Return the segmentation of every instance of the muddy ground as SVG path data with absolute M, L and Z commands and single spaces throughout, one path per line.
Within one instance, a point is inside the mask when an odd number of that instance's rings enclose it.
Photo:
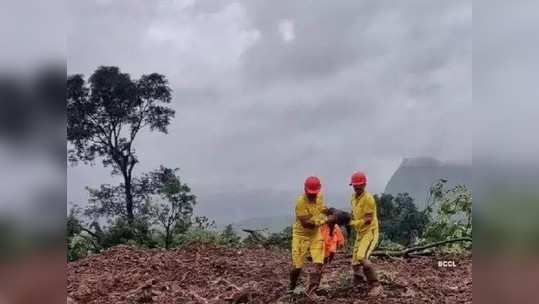
M 412 303 L 472 303 L 472 257 L 446 257 L 380 258 L 373 258 L 385 290 L 381 298 L 367 298 L 367 287 L 351 288 L 350 259 L 339 253 L 333 263 L 326 268 L 320 289 L 316 295 L 306 296 L 298 287 L 296 294 L 286 294 L 290 264 L 290 257 L 287 251 L 258 248 L 248 249 L 233 249 L 217 247 L 194 246 L 170 250 L 157 249 L 143 250 L 125 246 L 119 246 L 67 265 L 67 281 L 68 303 L 204 303 L 208 304 L 229 303 Z M 437 267 L 440 260 L 454 260 L 456 267 Z M 301 276 L 306 281 L 307 277 L 305 273 Z

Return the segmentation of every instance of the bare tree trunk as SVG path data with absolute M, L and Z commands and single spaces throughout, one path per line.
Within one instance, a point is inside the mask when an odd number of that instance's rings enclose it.
M 133 205 L 132 189 L 131 185 L 131 181 L 130 177 L 126 174 L 124 174 L 125 193 L 126 201 L 126 205 L 127 217 L 129 224 L 132 224 L 134 220 Z
M 165 249 L 169 249 L 170 245 L 170 237 L 171 237 L 170 233 L 170 229 L 171 228 L 167 227 L 165 229 Z

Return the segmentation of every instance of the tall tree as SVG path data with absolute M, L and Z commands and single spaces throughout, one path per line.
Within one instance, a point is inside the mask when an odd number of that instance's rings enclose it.
M 79 161 L 86 163 L 93 163 L 96 158 L 100 157 L 105 167 L 112 166 L 112 174 L 120 174 L 123 178 L 123 189 L 125 196 L 125 209 L 127 218 L 130 224 L 134 221 L 133 202 L 133 169 L 138 162 L 135 148 L 133 144 L 136 137 L 142 129 L 147 128 L 167 134 L 167 127 L 176 112 L 167 106 L 171 100 L 171 90 L 165 77 L 156 73 L 141 76 L 138 80 L 132 80 L 129 74 L 121 73 L 119 68 L 102 66 L 97 69 L 86 82 L 83 76 L 79 74 L 69 76 L 67 82 L 67 138 L 72 147 L 68 152 L 68 159 L 75 164 Z

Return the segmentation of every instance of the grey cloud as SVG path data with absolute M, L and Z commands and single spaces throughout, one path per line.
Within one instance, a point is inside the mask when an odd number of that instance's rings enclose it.
M 403 157 L 426 155 L 446 159 L 471 160 L 471 1 L 434 2 L 428 1 L 408 1 L 404 4 L 387 1 L 300 2 L 296 1 L 166 1 L 160 2 L 136 1 L 132 2 L 112 2 L 107 5 L 70 3 L 71 31 L 69 38 L 69 73 L 82 72 L 88 75 L 100 64 L 113 64 L 136 77 L 142 73 L 159 72 L 167 75 L 174 90 L 173 106 L 178 110 L 167 135 L 144 133 L 137 142 L 141 162 L 137 173 L 150 170 L 161 164 L 181 168 L 181 173 L 201 199 L 200 211 L 235 209 L 234 218 L 262 213 L 286 213 L 306 174 L 319 174 L 323 179 L 329 200 L 343 204 L 349 193 L 346 181 L 351 171 L 361 168 L 369 173 L 371 191 L 380 192 Z M 82 202 L 87 198 L 82 187 L 112 180 L 106 170 L 83 167 L 69 169 L 72 180 L 68 196 L 71 200 Z M 279 32 L 278 23 L 289 19 L 294 25 L 294 39 L 286 43 Z M 274 209 L 266 208 L 272 202 Z

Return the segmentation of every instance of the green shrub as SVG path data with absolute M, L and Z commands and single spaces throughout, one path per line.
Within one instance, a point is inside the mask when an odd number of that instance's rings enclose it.
M 278 233 L 273 233 L 268 237 L 267 244 L 271 246 L 274 246 L 287 249 L 290 249 L 291 245 L 292 237 L 292 227 L 288 226 Z
M 92 243 L 86 238 L 80 235 L 77 235 L 68 240 L 67 257 L 68 261 L 74 261 L 87 256 L 88 255 L 93 252 L 94 247 Z
M 218 241 L 220 245 L 223 245 L 231 247 L 237 247 L 242 244 L 241 243 L 241 239 L 239 235 L 237 235 L 232 226 L 230 224 L 226 226 L 224 230 L 220 233 Z
M 444 189 L 445 181 L 440 181 L 431 192 L 433 198 L 432 202 L 425 211 L 429 223 L 422 238 L 426 241 L 437 241 L 455 238 L 472 237 L 472 198 L 471 193 L 464 185 L 458 185 L 450 189 Z M 451 246 L 462 246 L 460 243 Z
M 103 248 L 107 248 L 122 244 L 130 244 L 142 247 L 151 248 L 158 247 L 159 244 L 153 232 L 150 228 L 150 224 L 143 220 L 135 220 L 131 225 L 123 218 L 117 218 L 110 227 L 109 227 L 103 232 L 102 243 Z
M 220 235 L 217 231 L 211 230 L 195 227 L 193 227 L 186 231 L 185 233 L 176 235 L 174 238 L 173 245 L 178 246 L 192 244 L 208 244 L 215 245 L 219 244 Z

